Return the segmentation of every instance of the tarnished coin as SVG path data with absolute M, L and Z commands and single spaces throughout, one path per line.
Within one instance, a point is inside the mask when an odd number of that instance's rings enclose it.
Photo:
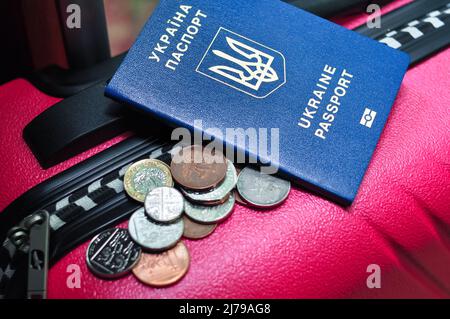
M 236 203 L 237 203 L 244 206 L 248 206 L 248 203 L 243 199 L 241 197 L 236 188 L 233 192 L 233 195 L 234 193 Z M 243 168 L 239 166 L 234 168 L 236 168 L 237 175 L 239 176 L 240 173 L 242 169 Z
M 196 204 L 207 206 L 216 206 L 225 203 L 229 198 L 231 194 L 231 192 L 230 192 L 223 198 L 219 200 L 215 201 L 204 202 L 204 203 L 199 202 Z M 195 201 L 194 203 L 196 203 Z
M 227 196 L 233 189 L 236 185 L 237 181 L 237 175 L 236 170 L 233 164 L 230 160 L 227 160 L 227 172 L 224 181 L 218 186 L 209 191 L 203 192 L 198 192 L 190 190 L 182 189 L 181 190 L 186 197 L 191 201 L 198 202 L 205 205 L 210 203 L 213 204 L 219 202 L 224 202 Z
M 203 224 L 199 224 L 193 221 L 189 218 L 185 216 L 183 217 L 184 225 L 184 231 L 183 236 L 189 239 L 201 239 L 206 237 L 213 233 L 217 226 L 217 224 L 213 224 L 207 225 Z
M 215 187 L 224 180 L 227 170 L 227 162 L 223 154 L 216 152 L 213 155 L 209 150 L 205 149 L 198 145 L 194 145 L 182 148 L 179 153 L 174 156 L 171 163 L 171 170 L 173 177 L 177 183 L 187 189 L 196 190 L 207 190 Z
M 115 229 L 109 229 L 99 234 L 92 239 L 88 247 L 86 255 L 86 259 L 88 267 L 94 274 L 100 277 L 109 279 L 113 278 L 117 278 L 126 274 L 134 267 L 139 260 L 141 253 L 141 249 L 131 238 L 126 229 L 113 228 Z
M 132 270 L 134 275 L 142 282 L 148 285 L 156 287 L 161 287 L 168 286 L 177 282 L 185 276 L 189 268 L 190 258 L 188 250 L 184 243 L 180 242 L 173 248 L 160 254 L 149 254 L 143 253 L 139 262 Z
M 234 190 L 233 194 L 234 194 L 236 202 L 240 204 L 240 205 L 247 206 L 248 206 L 248 203 L 243 199 L 241 197 L 238 191 L 236 190 Z
M 155 159 L 145 159 L 132 164 L 125 173 L 124 178 L 124 188 L 128 195 L 139 202 L 144 202 L 146 195 L 155 188 L 164 186 L 173 187 L 173 181 L 169 167 L 164 163 Z
M 157 223 L 148 218 L 143 208 L 142 208 L 133 213 L 129 221 L 128 228 L 130 235 L 134 241 L 145 249 L 156 252 L 167 250 L 175 245 L 180 239 L 183 233 L 184 227 L 184 223 L 181 218 L 173 223 L 167 224 L 163 224 Z
M 145 206 L 145 210 L 148 216 L 157 222 L 164 223 L 171 222 L 181 217 L 184 207 L 184 199 L 180 192 L 174 188 L 166 187 L 158 187 L 147 194 L 144 205 Z
M 248 204 L 261 208 L 269 208 L 280 204 L 288 197 L 291 186 L 290 182 L 267 174 L 262 173 L 246 166 L 240 173 L 238 178 L 237 187 L 239 194 Z
M 227 218 L 231 213 L 233 209 L 235 203 L 235 199 L 233 194 L 231 194 L 228 200 L 224 203 L 220 205 L 214 206 L 207 206 L 194 204 L 187 201 L 185 201 L 185 214 L 194 221 L 199 223 L 206 224 L 212 224 L 220 222 Z

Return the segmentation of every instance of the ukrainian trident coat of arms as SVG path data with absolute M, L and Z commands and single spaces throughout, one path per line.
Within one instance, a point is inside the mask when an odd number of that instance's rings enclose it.
M 242 92 L 257 98 L 265 98 L 283 85 L 286 81 L 284 56 L 279 52 L 266 46 L 223 28 L 220 28 L 198 66 L 196 71 L 206 76 Z

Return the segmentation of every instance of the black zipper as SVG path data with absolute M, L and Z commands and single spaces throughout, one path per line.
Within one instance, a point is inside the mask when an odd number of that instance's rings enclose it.
M 62 226 L 58 229 L 50 231 L 50 235 L 45 238 L 45 242 L 30 242 L 33 229 L 27 225 L 29 220 L 57 202 L 111 175 L 119 176 L 118 172 L 123 171 L 125 167 L 133 162 L 153 155 L 167 162 L 170 158 L 169 152 L 175 143 L 159 138 L 148 138 L 136 136 L 126 140 L 51 178 L 32 189 L 17 199 L 0 214 L 0 223 L 2 237 L 0 242 L 1 256 L 7 256 L 4 260 L 0 260 L 0 298 L 25 298 L 28 291 L 28 296 L 39 296 L 35 289 L 30 291 L 29 287 L 38 287 L 46 276 L 46 267 L 31 272 L 34 276 L 27 276 L 25 272 L 37 258 L 35 254 L 31 256 L 30 248 L 50 245 L 45 254 L 45 264 L 52 265 L 78 245 L 100 231 L 116 225 L 131 215 L 140 205 L 131 199 L 122 191 L 116 195 L 100 202 L 94 207 L 81 213 L 75 220 Z M 55 210 L 50 216 L 55 215 L 62 210 Z M 40 296 L 45 297 L 45 290 L 41 290 Z M 45 237 L 34 237 L 40 240 Z M 14 253 L 10 253 L 15 245 Z M 167 132 L 161 132 L 162 137 Z
M 445 48 L 450 44 L 450 0 L 435 0 L 431 1 L 423 0 L 419 0 L 411 3 L 389 13 L 381 17 L 381 28 L 370 28 L 365 24 L 353 30 L 354 31 L 376 40 L 381 41 L 387 37 L 391 37 L 396 41 L 396 48 L 409 54 L 411 59 L 411 66 Z M 402 31 L 412 23 L 423 34 L 415 38 L 408 32 Z M 439 24 L 433 24 L 429 17 L 435 17 Z M 391 36 L 388 34 L 395 34 Z
M 124 194 L 120 194 L 104 205 L 94 208 L 89 214 L 57 231 L 53 233 L 50 249 L 50 265 L 51 265 L 73 249 L 81 242 L 85 241 L 102 231 L 118 224 L 126 219 L 142 205 L 132 200 Z
M 118 170 L 132 162 L 145 157 L 153 151 L 157 149 L 168 145 L 168 142 L 157 138 L 148 138 L 135 136 L 120 143 L 55 176 L 33 188 L 18 198 L 3 211 L 0 215 L 0 226 L 1 242 L 5 241 L 6 235 L 11 228 L 17 225 L 27 216 L 48 206 L 53 204 L 66 197 L 111 173 Z M 74 223 L 88 222 L 93 213 L 90 212 Z M 95 207 L 95 212 L 100 212 L 103 206 Z M 122 198 L 122 202 L 126 202 L 127 198 Z M 57 232 L 53 232 L 52 237 L 56 235 Z

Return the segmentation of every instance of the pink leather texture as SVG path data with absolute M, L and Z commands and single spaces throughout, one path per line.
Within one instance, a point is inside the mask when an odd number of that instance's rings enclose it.
M 170 287 L 156 289 L 145 286 L 130 275 L 116 281 L 99 280 L 88 271 L 85 262 L 86 242 L 57 263 L 49 272 L 49 298 L 381 298 L 450 298 L 450 111 L 450 48 L 411 69 L 407 74 L 378 147 L 353 205 L 347 209 L 298 188 L 293 189 L 287 201 L 279 208 L 269 211 L 257 211 L 237 205 L 232 216 L 217 228 L 211 236 L 199 241 L 184 240 L 190 250 L 191 258 L 190 270 L 182 281 Z M 58 100 L 41 93 L 24 80 L 17 80 L 0 87 L 0 210 L 33 185 L 117 142 L 121 137 L 47 171 L 40 168 L 21 138 L 21 130 L 31 119 Z M 368 276 L 367 267 L 372 264 L 380 265 L 381 273 L 381 288 L 369 289 L 366 282 Z M 67 286 L 68 265 L 77 264 L 81 269 L 81 288 L 71 288 Z M 360 24 L 363 20 L 340 21 L 350 27 Z M 397 1 L 389 10 L 408 1 Z
M 54 175 L 97 153 L 122 140 L 124 136 L 118 137 L 65 162 L 55 166 L 47 170 L 43 170 L 22 138 L 22 133 L 25 126 L 44 110 L 61 100 L 41 93 L 28 82 L 22 79 L 17 79 L 0 87 L 0 180 L 1 184 L 0 189 L 0 212 L 16 198 L 34 186 Z

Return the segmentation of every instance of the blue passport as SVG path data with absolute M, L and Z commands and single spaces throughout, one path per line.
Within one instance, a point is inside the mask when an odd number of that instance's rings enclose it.
M 105 95 L 144 111 L 175 126 L 187 128 L 190 132 L 201 132 L 230 148 L 278 169 L 280 174 L 305 187 L 344 205 L 350 204 L 355 197 L 385 124 L 409 63 L 407 55 L 320 18 L 277 0 L 184 0 L 162 0 L 107 87 Z

